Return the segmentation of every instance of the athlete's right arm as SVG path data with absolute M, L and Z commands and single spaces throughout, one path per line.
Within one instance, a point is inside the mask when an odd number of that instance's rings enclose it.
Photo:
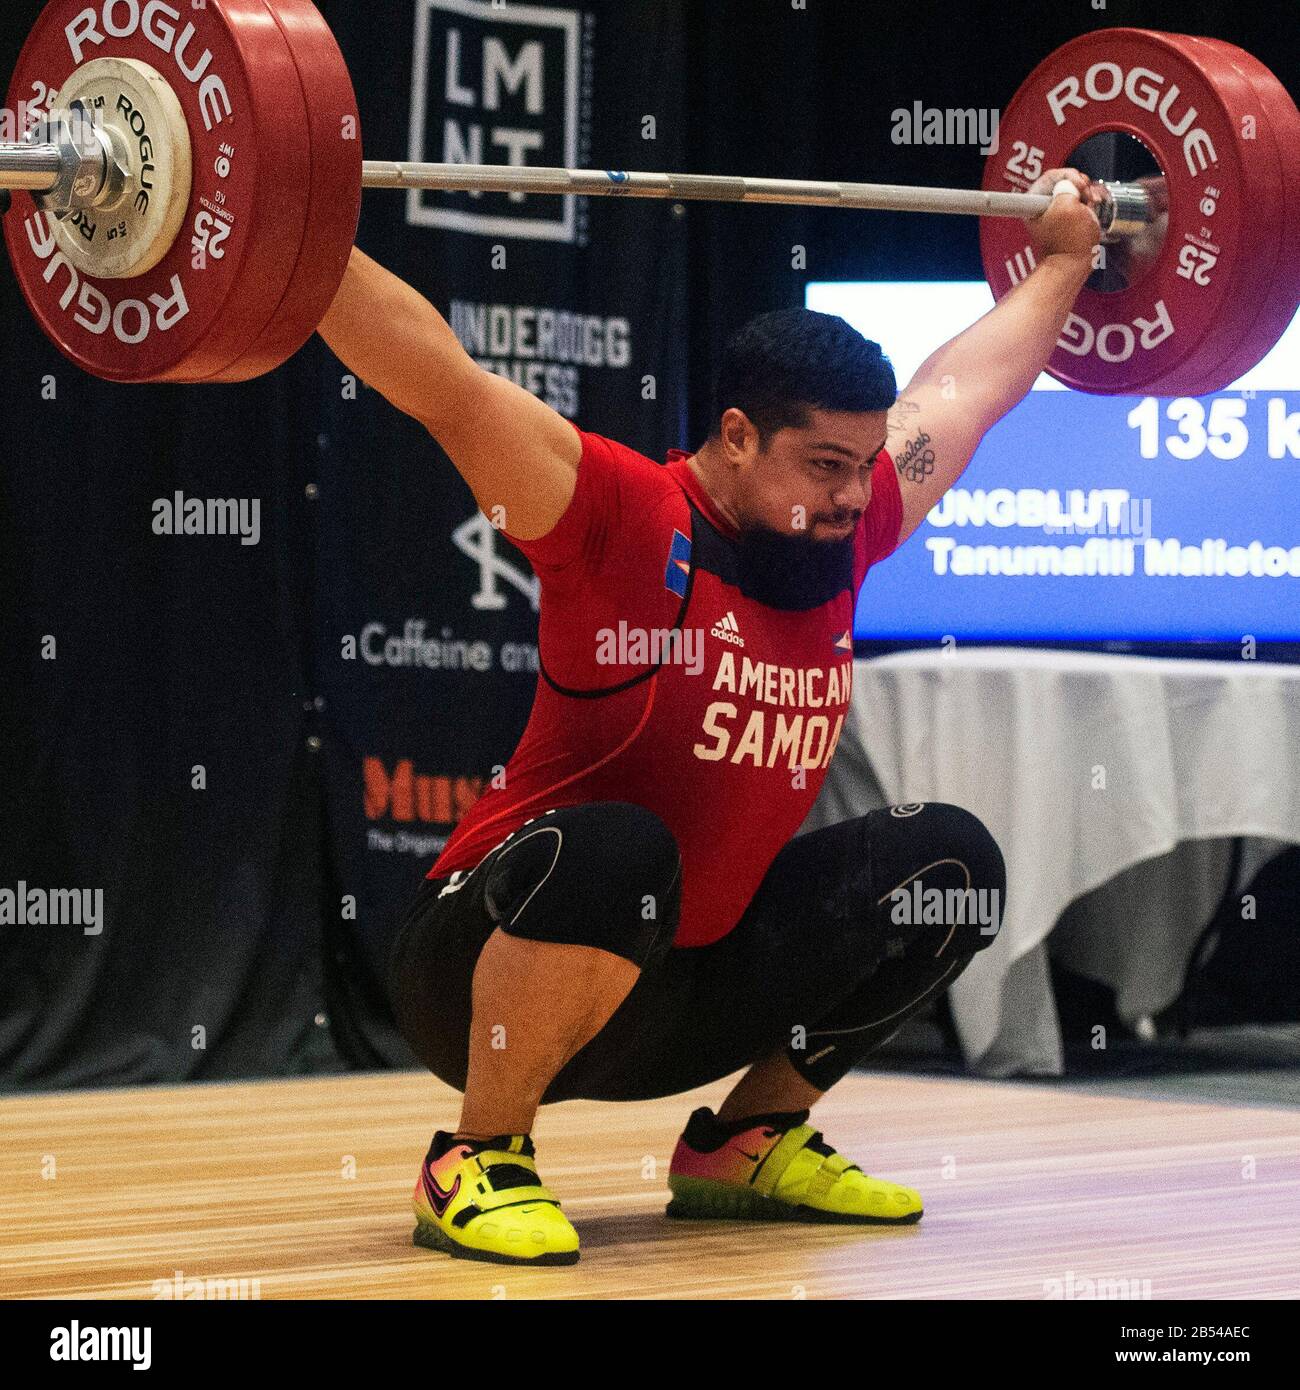
M 483 512 L 510 537 L 528 541 L 548 534 L 564 514 L 574 493 L 582 448 L 578 431 L 562 416 L 523 388 L 478 366 L 432 304 L 409 285 L 354 248 L 341 289 L 318 331 L 347 368 L 399 409 L 424 424 L 464 478 Z

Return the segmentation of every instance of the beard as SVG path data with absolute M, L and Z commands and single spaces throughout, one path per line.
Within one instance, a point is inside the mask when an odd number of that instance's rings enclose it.
M 745 596 L 769 607 L 787 611 L 806 611 L 820 607 L 846 589 L 852 589 L 855 531 L 842 540 L 818 541 L 807 535 L 791 535 L 764 528 L 754 528 L 743 532 L 737 543 L 738 559 L 738 587 Z

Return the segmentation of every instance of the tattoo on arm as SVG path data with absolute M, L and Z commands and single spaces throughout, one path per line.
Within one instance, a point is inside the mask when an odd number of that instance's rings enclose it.
M 907 429 L 908 418 L 919 412 L 921 406 L 911 399 L 899 397 L 887 418 L 887 427 L 891 432 Z
M 935 452 L 929 447 L 931 439 L 928 433 L 921 429 L 898 453 L 895 459 L 896 466 L 899 476 L 919 485 L 923 483 L 935 470 Z

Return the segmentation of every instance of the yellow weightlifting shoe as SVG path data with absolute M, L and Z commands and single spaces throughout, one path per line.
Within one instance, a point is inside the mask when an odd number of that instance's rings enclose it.
M 924 1212 L 919 1192 L 866 1174 L 824 1142 L 822 1134 L 806 1123 L 810 1111 L 752 1116 L 731 1125 L 722 1124 L 706 1106 L 693 1112 L 673 1156 L 667 1181 L 673 1197 L 666 1210 L 669 1216 L 690 1219 L 745 1219 L 893 1225 L 916 1224 Z
M 437 1131 L 412 1197 L 417 1223 L 413 1236 L 415 1245 L 444 1252 L 456 1258 L 521 1265 L 569 1265 L 579 1260 L 579 1236 L 537 1174 L 533 1142 L 528 1135 L 499 1136 L 485 1141 L 456 1140 L 449 1132 Z

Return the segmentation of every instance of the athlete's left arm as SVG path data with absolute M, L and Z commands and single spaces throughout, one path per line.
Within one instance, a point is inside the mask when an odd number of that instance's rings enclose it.
M 1098 196 L 1084 175 L 1072 170 L 1051 170 L 1030 191 L 1050 191 L 1059 179 L 1069 179 L 1084 196 L 1085 202 L 1068 193 L 1056 197 L 1047 212 L 1030 224 L 1038 267 L 974 325 L 927 358 L 889 413 L 886 447 L 898 471 L 904 514 L 899 543 L 911 535 L 965 470 L 984 434 L 1026 395 L 1052 355 L 1067 316 L 1092 269 L 1093 251 L 1101 232 L 1090 206 Z

